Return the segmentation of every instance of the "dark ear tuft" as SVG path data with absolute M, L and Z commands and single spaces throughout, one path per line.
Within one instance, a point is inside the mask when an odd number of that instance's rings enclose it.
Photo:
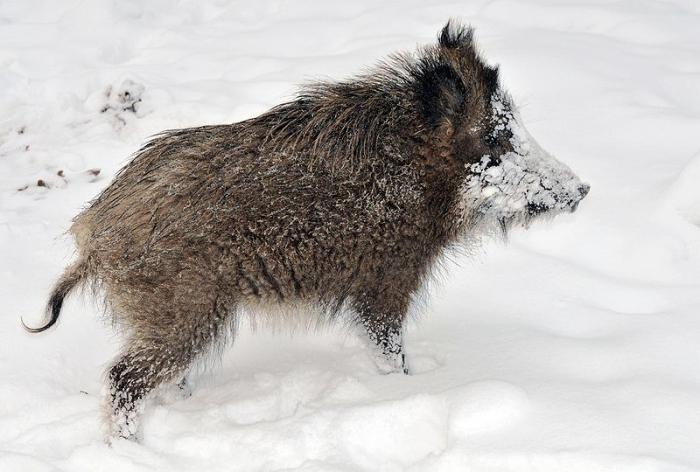
M 455 49 L 463 46 L 467 46 L 472 44 L 474 32 L 473 28 L 464 26 L 454 20 L 450 19 L 442 29 L 438 37 L 438 42 L 441 47 L 451 49 Z
M 434 64 L 423 69 L 417 80 L 417 95 L 422 107 L 423 114 L 431 127 L 439 127 L 445 120 L 454 121 L 464 108 L 467 92 L 464 84 L 461 78 L 451 65 L 444 64 Z

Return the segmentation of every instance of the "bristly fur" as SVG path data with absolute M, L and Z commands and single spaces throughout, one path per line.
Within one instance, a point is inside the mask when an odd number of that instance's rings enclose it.
M 67 270 L 51 297 L 47 328 L 56 322 L 65 295 L 81 281 L 103 288 L 106 302 L 125 337 L 125 348 L 109 370 L 108 419 L 111 436 L 135 437 L 138 414 L 148 394 L 162 384 L 179 381 L 191 365 L 235 331 L 241 313 L 266 311 L 270 317 L 287 319 L 300 306 L 316 306 L 323 320 L 346 319 L 365 330 L 381 355 L 384 370 L 407 372 L 403 351 L 402 329 L 410 307 L 420 300 L 420 291 L 448 248 L 499 226 L 504 235 L 522 201 L 534 195 L 542 209 L 550 202 L 577 202 L 568 183 L 560 195 L 550 195 L 556 186 L 541 184 L 532 159 L 517 155 L 513 137 L 518 131 L 511 105 L 499 85 L 498 70 L 485 64 L 475 46 L 473 30 L 451 21 L 440 31 L 436 45 L 418 49 L 415 54 L 395 54 L 370 71 L 347 81 L 314 83 L 303 88 L 295 99 L 244 122 L 167 131 L 149 141 L 75 220 L 71 230 L 78 248 L 78 261 Z M 506 167 L 531 174 L 524 180 L 502 172 Z M 570 177 L 559 169 L 555 176 Z
M 451 19 L 450 19 L 440 32 L 438 39 L 438 45 L 444 48 L 450 49 L 454 49 L 466 46 L 469 47 L 473 47 L 474 31 L 472 27 L 465 27 L 459 23 Z
M 314 83 L 305 85 L 293 101 L 279 105 L 252 121 L 268 127 L 263 143 L 278 152 L 308 151 L 317 159 L 334 160 L 334 166 L 351 165 L 381 151 L 378 147 L 382 136 L 402 128 L 413 129 L 416 136 L 425 135 L 448 120 L 455 120 L 464 109 L 468 88 L 477 87 L 473 92 L 492 94 L 498 87 L 498 69 L 490 67 L 483 62 L 473 41 L 473 29 L 451 21 L 440 32 L 438 46 L 421 48 L 417 54 L 401 53 L 392 55 L 367 73 L 347 81 Z

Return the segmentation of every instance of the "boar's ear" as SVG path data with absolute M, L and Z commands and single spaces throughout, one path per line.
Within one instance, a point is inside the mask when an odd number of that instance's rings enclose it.
M 461 77 L 450 63 L 438 62 L 431 64 L 426 64 L 418 77 L 417 84 L 417 92 L 424 116 L 430 126 L 435 128 L 447 123 L 454 126 L 464 110 L 467 97 L 467 90 Z
M 469 48 L 473 47 L 474 30 L 470 27 L 467 27 L 452 19 L 450 19 L 442 29 L 438 37 L 438 45 L 447 49 Z
M 438 44 L 440 49 L 448 51 L 455 52 L 459 58 L 458 62 L 462 64 L 461 67 L 474 72 L 478 82 L 482 84 L 489 95 L 493 93 L 498 89 L 499 83 L 499 78 L 498 67 L 491 67 L 486 64 L 479 53 L 474 37 L 474 28 L 463 25 L 451 19 L 447 23 L 442 29 L 438 36 Z

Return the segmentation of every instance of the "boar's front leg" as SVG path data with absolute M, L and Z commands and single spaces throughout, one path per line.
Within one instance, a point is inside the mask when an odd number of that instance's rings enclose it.
M 355 299 L 355 309 L 358 318 L 358 322 L 365 330 L 371 342 L 376 346 L 377 352 L 376 360 L 378 369 L 384 373 L 391 373 L 398 372 L 409 373 L 405 358 L 403 347 L 403 328 L 408 306 L 408 297 L 401 295 L 389 293 L 385 290 L 366 291 Z

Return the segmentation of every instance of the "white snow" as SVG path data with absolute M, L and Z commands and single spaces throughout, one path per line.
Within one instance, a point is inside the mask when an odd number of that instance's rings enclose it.
M 266 470 L 333 471 L 688 471 L 700 469 L 700 72 L 700 5 L 692 0 L 551 1 L 545 0 L 335 2 L 318 0 L 194 1 L 23 0 L 0 3 L 0 459 L 0 471 L 257 471 Z M 290 336 L 261 329 L 243 333 L 216 366 L 192 378 L 193 396 L 183 399 L 170 391 L 153 401 L 143 421 L 143 442 L 104 443 L 100 429 L 102 375 L 120 342 L 94 303 L 71 297 L 55 330 L 35 336 L 23 332 L 18 318 L 38 323 L 49 287 L 72 256 L 72 242 L 63 234 L 80 208 L 102 188 L 148 136 L 163 129 L 234 121 L 253 116 L 291 96 L 297 83 L 318 77 L 346 77 L 392 52 L 431 41 L 450 16 L 473 23 L 486 58 L 501 65 L 502 80 L 519 106 L 523 121 L 537 141 L 593 186 L 577 212 L 511 234 L 510 244 L 488 243 L 476 257 L 456 257 L 433 292 L 422 317 L 408 329 L 407 353 L 414 375 L 378 375 L 363 342 L 339 329 Z

